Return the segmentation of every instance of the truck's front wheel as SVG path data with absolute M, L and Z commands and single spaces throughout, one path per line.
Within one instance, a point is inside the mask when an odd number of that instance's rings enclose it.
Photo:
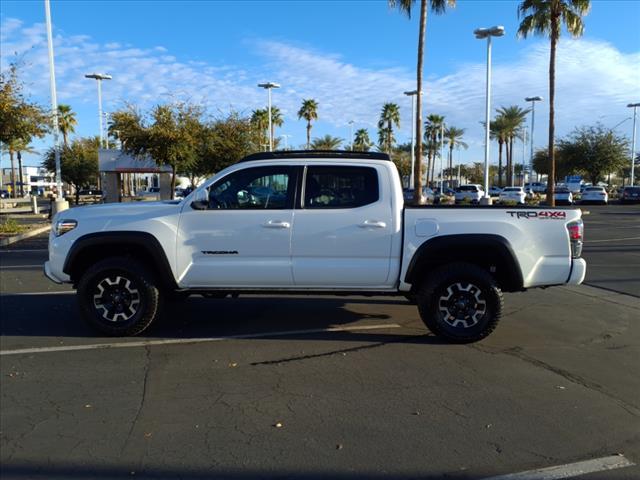
M 502 293 L 490 273 L 476 265 L 464 263 L 455 263 L 440 267 L 432 272 L 429 278 L 418 291 L 418 307 L 421 318 L 429 329 L 435 334 L 450 341 L 458 343 L 468 343 L 478 341 L 489 335 L 496 327 L 501 316 L 503 303 Z
M 82 317 L 92 326 L 105 334 L 113 336 L 130 336 L 139 334 L 151 325 L 158 315 L 159 311 L 160 299 L 159 289 L 151 274 L 143 265 L 131 258 L 123 257 L 113 257 L 101 261 L 92 266 L 82 275 L 77 287 L 78 301 Z

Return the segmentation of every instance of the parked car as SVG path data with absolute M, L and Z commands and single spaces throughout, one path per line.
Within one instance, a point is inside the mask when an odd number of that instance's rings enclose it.
M 500 194 L 499 197 L 500 202 L 510 201 L 514 201 L 520 204 L 525 204 L 526 194 L 523 187 L 505 187 Z
M 186 201 L 90 206 L 58 212 L 53 219 L 45 275 L 54 282 L 71 284 L 76 290 L 81 317 L 99 331 L 112 335 L 136 335 L 146 330 L 160 315 L 163 299 L 173 294 L 236 295 L 255 291 L 286 293 L 379 294 L 414 297 L 422 320 L 433 333 L 451 342 L 466 343 L 481 340 L 495 329 L 503 311 L 503 292 L 519 292 L 529 288 L 583 283 L 587 264 L 581 257 L 583 230 L 580 209 L 515 209 L 496 206 L 489 209 L 405 205 L 399 173 L 387 154 L 376 152 L 332 151 L 290 151 L 255 153 L 221 171 L 198 187 Z M 285 194 L 284 204 L 255 206 L 237 201 L 256 184 Z
M 499 197 L 502 190 L 500 187 L 496 186 L 491 186 L 489 189 L 489 196 L 492 197 Z
M 156 201 L 160 200 L 160 187 L 149 187 L 148 189 L 140 192 L 135 197 L 140 200 L 151 201 Z
M 9 198 L 10 196 L 10 194 L 8 190 L 0 190 L 0 198 Z
M 456 189 L 455 194 L 455 202 L 459 203 L 465 200 L 465 199 L 469 199 L 472 203 L 478 203 L 480 199 L 484 197 L 484 192 L 482 186 L 478 184 L 470 184 L 466 185 L 462 185 Z
M 427 203 L 434 203 L 435 199 L 434 191 L 428 187 L 423 187 L 423 195 L 425 198 Z M 415 189 L 408 188 L 403 190 L 403 197 L 405 202 L 413 202 Z
M 440 204 L 445 202 L 445 201 L 449 202 L 455 198 L 455 190 L 448 188 L 444 188 L 441 195 L 439 187 L 434 193 L 434 204 Z
M 542 182 L 533 182 L 529 183 L 525 183 L 524 187 L 526 192 L 527 188 L 528 188 L 532 191 L 530 192 L 541 194 L 545 193 L 547 188 L 547 184 Z
M 558 205 L 562 204 L 569 205 L 573 205 L 573 195 L 569 188 L 565 186 L 557 186 L 554 195 L 555 203 Z
M 640 186 L 628 186 L 623 188 L 622 194 L 620 197 L 620 203 L 636 203 L 640 202 Z
M 101 203 L 104 199 L 104 195 L 102 190 L 94 189 L 83 189 L 78 192 L 80 203 Z
M 601 203 L 606 205 L 608 202 L 608 194 L 605 188 L 601 186 L 591 186 L 586 188 L 582 191 L 580 202 L 585 204 L 588 203 Z

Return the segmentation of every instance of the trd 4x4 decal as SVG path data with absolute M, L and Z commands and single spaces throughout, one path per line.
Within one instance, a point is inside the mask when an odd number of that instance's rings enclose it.
M 523 218 L 530 219 L 528 218 L 549 219 L 566 219 L 566 211 L 557 210 L 555 211 L 509 211 L 505 212 L 513 218 Z

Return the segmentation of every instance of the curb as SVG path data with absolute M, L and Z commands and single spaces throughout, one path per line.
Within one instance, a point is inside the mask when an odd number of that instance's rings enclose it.
M 27 232 L 6 238 L 0 240 L 0 246 L 7 246 L 17 242 L 40 234 L 50 230 L 52 225 L 45 225 L 45 226 L 34 229 Z

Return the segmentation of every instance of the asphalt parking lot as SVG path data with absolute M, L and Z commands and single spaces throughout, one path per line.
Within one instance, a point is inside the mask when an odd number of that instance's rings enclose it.
M 465 346 L 441 344 L 423 325 L 414 306 L 400 298 L 255 296 L 218 300 L 195 298 L 166 306 L 163 320 L 142 338 L 115 339 L 98 337 L 79 320 L 71 289 L 48 282 L 40 271 L 46 256 L 46 237 L 34 238 L 0 250 L 0 471 L 2 478 L 222 478 L 477 479 L 557 466 L 569 471 L 568 464 L 585 461 L 622 466 L 640 461 L 640 206 L 585 206 L 587 286 L 554 288 L 506 295 L 506 314 L 496 333 L 481 343 Z M 581 476 L 585 479 L 640 479 L 640 467 L 633 465 Z M 539 473 L 527 478 L 556 478 Z

